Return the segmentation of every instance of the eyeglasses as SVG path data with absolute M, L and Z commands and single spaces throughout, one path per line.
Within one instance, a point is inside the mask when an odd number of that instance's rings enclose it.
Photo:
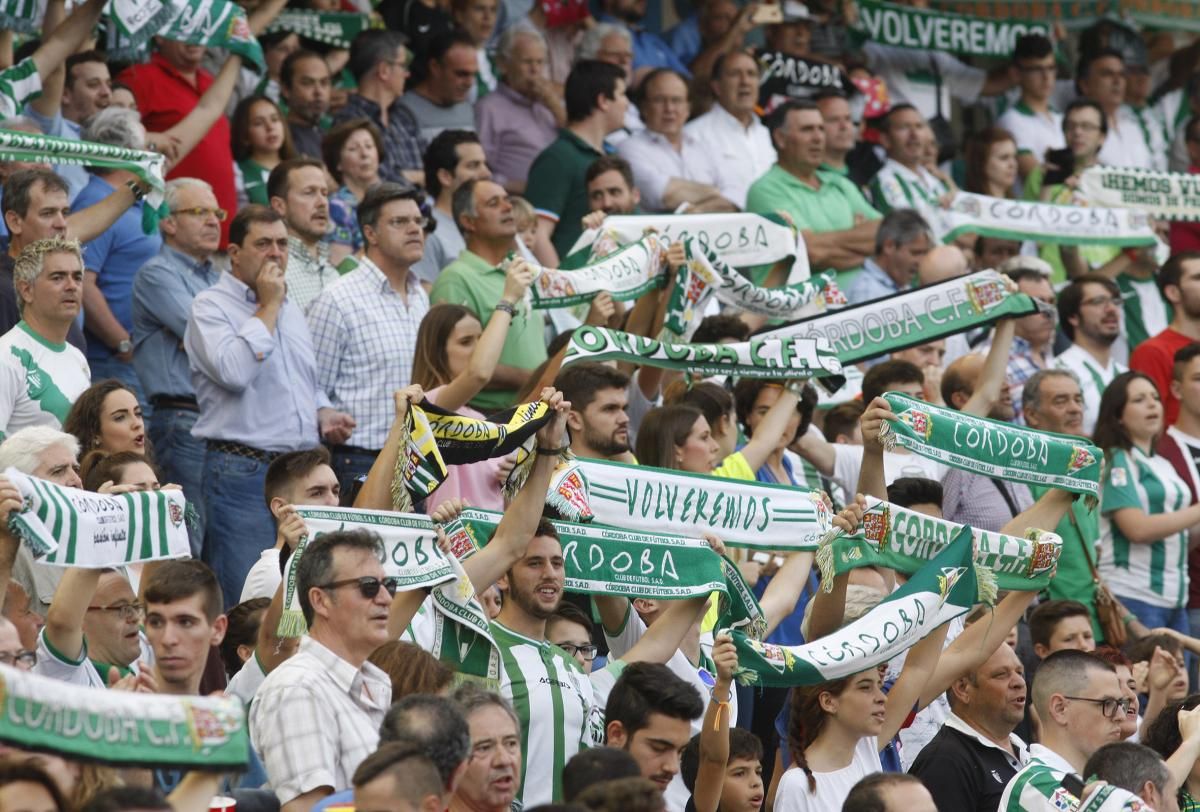
M 582 655 L 584 660 L 590 662 L 594 660 L 597 655 L 598 650 L 596 645 L 590 644 L 579 646 L 568 643 L 557 643 L 557 647 L 563 650 L 571 656 Z
M 387 590 L 389 596 L 394 596 L 398 588 L 399 578 L 395 576 L 387 576 L 381 579 L 373 576 L 366 576 L 342 580 L 318 586 L 321 590 L 331 590 L 352 585 L 357 586 L 363 598 L 370 600 L 377 596 L 381 587 Z
M 215 216 L 219 222 L 224 222 L 228 216 L 228 212 L 220 208 L 192 207 L 194 208 L 178 209 L 172 210 L 170 213 L 174 215 L 185 214 L 206 219 L 210 215 Z
M 28 668 L 33 668 L 37 662 L 37 656 L 36 651 L 25 649 L 14 652 L 0 652 L 0 663 L 9 666 L 23 665 Z
M 1085 132 L 1092 132 L 1101 130 L 1101 125 L 1092 122 L 1080 121 L 1069 121 L 1064 123 L 1063 127 L 1064 131 L 1068 131 L 1077 130 Z
M 1111 305 L 1115 307 L 1121 307 L 1122 301 L 1121 297 L 1110 296 L 1097 296 L 1082 301 L 1080 305 L 1091 307 L 1103 307 L 1107 305 Z
M 106 606 L 87 606 L 88 611 L 114 612 L 119 614 L 122 620 L 127 621 L 139 621 L 144 617 L 145 609 L 144 604 L 136 602 Z
M 1118 708 L 1121 715 L 1127 714 L 1131 706 L 1131 700 L 1123 698 L 1121 699 L 1105 698 L 1101 699 L 1082 697 L 1068 696 L 1063 697 L 1069 700 L 1082 701 L 1101 705 L 1102 715 L 1110 719 L 1117 718 L 1118 712 Z
M 416 225 L 419 229 L 424 229 L 430 224 L 430 218 L 422 216 L 412 217 L 403 216 L 390 219 L 386 221 L 386 225 L 391 228 L 400 229 L 406 229 L 411 225 Z

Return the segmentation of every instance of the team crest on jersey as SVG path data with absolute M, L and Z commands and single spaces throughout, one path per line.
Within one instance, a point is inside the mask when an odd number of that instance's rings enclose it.
M 1076 809 L 1079 803 L 1079 799 L 1068 790 L 1062 787 L 1057 787 L 1052 796 L 1048 799 L 1051 807 L 1062 812 L 1069 812 Z
M 1110 481 L 1114 487 L 1125 487 L 1128 481 L 1126 468 L 1117 466 L 1113 468 L 1110 473 Z

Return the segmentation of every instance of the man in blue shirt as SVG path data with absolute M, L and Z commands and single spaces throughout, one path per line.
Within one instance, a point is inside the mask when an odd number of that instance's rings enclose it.
M 864 261 L 863 269 L 847 291 L 847 299 L 853 305 L 908 291 L 917 280 L 917 271 L 921 260 L 934 245 L 929 226 L 917 211 L 910 209 L 896 209 L 883 218 L 877 231 L 875 253 Z
M 84 289 L 85 336 L 87 340 L 87 357 L 94 381 L 116 378 L 133 390 L 147 417 L 149 409 L 133 366 L 132 317 L 132 290 L 135 273 L 158 253 L 162 241 L 159 233 L 145 234 L 142 223 L 143 202 L 139 200 L 118 218 L 112 226 L 85 244 L 84 253 L 87 282 Z M 83 132 L 84 140 L 131 149 L 144 149 L 145 130 L 136 111 L 110 107 L 95 114 Z M 137 182 L 136 176 L 124 169 L 93 171 L 87 185 L 75 200 L 74 208 L 83 209 L 107 197 L 119 186 Z
M 164 242 L 158 253 L 136 273 L 133 285 L 133 366 L 155 413 L 148 430 L 157 461 L 167 481 L 180 485 L 197 512 L 199 522 L 191 534 L 193 557 L 200 558 L 203 536 L 202 472 L 205 452 L 204 443 L 190 433 L 199 413 L 183 341 L 194 296 L 216 283 L 221 273 L 212 266 L 211 257 L 220 245 L 220 223 L 228 214 L 219 208 L 210 184 L 200 179 L 180 178 L 167 183 L 165 198 L 169 214 L 159 223 Z
M 200 410 L 192 434 L 207 443 L 203 474 L 203 498 L 207 515 L 203 556 L 218 575 L 227 608 L 238 600 L 248 570 L 275 539 L 275 522 L 262 497 L 268 464 L 283 453 L 312 447 L 323 438 L 330 444 L 345 444 L 354 430 L 353 418 L 332 408 L 327 396 L 318 389 L 313 347 L 303 313 L 285 297 L 284 275 L 288 256 L 288 233 L 281 216 L 268 208 L 254 205 L 241 209 L 231 222 L 228 254 L 231 268 L 210 288 L 195 296 L 183 341 Z
M 611 22 L 623 24 L 629 31 L 632 39 L 634 56 L 633 67 L 635 71 L 643 67 L 656 68 L 670 68 L 690 78 L 691 72 L 675 52 L 659 34 L 645 30 L 640 24 L 646 15 L 647 5 L 646 0 L 604 0 L 604 13 L 598 17 L 602 22 Z

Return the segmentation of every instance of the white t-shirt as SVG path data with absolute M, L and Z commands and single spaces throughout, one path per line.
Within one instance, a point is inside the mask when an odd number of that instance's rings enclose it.
M 951 96 L 965 102 L 974 102 L 980 97 L 987 78 L 986 71 L 968 65 L 948 54 L 866 42 L 862 49 L 869 68 L 883 79 L 887 86 L 892 106 L 902 103 L 912 104 L 925 119 L 932 119 L 937 113 L 937 81 L 934 68 L 941 78 L 942 114 L 946 119 L 952 118 Z
M 272 547 L 262 551 L 259 560 L 254 563 L 248 572 L 238 602 L 245 602 L 252 599 L 261 597 L 272 598 L 282 582 L 282 576 L 280 570 L 280 550 Z
M 240 670 L 227 682 L 226 694 L 239 698 L 246 706 L 251 703 L 258 689 L 262 684 L 266 677 L 256 653 L 245 662 Z
M 107 688 L 107 674 L 101 675 L 88 656 L 86 637 L 78 660 L 71 660 L 51 646 L 45 638 L 45 629 L 39 632 L 37 646 L 37 663 L 33 670 L 38 674 L 78 686 L 97 688 Z M 139 642 L 140 648 L 139 661 L 152 668 L 155 661 L 153 651 L 144 633 L 139 630 Z M 136 661 L 129 666 L 135 672 L 139 669 Z
M 1052 109 L 1045 115 L 1035 112 L 1023 103 L 1019 102 L 1001 116 L 997 122 L 997 126 L 1012 133 L 1015 139 L 1019 153 L 1031 154 L 1039 163 L 1044 163 L 1047 150 L 1065 148 L 1065 140 L 1062 130 L 1062 115 L 1057 111 Z
M 1122 105 L 1115 117 L 1110 117 L 1108 132 L 1098 158 L 1099 163 L 1106 166 L 1148 169 L 1154 169 L 1154 161 L 1143 126 L 1134 112 L 1128 105 Z
M 35 333 L 23 320 L 0 338 L 0 437 L 6 437 L 28 426 L 43 425 L 58 429 L 65 420 L 73 402 L 90 386 L 90 370 L 85 357 L 78 349 L 68 343 L 55 344 Z
M 922 477 L 939 481 L 944 479 L 949 470 L 947 466 L 940 462 L 914 454 L 895 451 L 884 451 L 885 483 L 890 486 L 895 480 L 904 477 Z M 834 444 L 835 457 L 833 479 L 849 494 L 856 493 L 862 461 L 862 446 L 841 444 Z
M 816 787 L 815 793 L 809 791 L 807 774 L 798 767 L 791 767 L 782 776 L 779 783 L 774 808 L 778 812 L 835 812 L 841 809 L 851 790 L 858 781 L 870 774 L 882 771 L 877 737 L 867 736 L 859 741 L 849 765 L 839 770 L 825 773 L 814 772 Z

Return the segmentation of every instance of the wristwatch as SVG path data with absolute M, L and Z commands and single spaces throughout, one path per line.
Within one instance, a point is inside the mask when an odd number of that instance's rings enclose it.
M 130 338 L 124 338 L 116 345 L 115 352 L 117 354 L 122 354 L 130 352 L 132 349 L 132 342 Z

